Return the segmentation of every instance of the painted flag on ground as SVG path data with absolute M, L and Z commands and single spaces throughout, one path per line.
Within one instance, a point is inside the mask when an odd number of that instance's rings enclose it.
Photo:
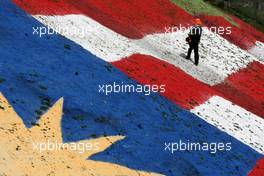
M 90 159 L 118 164 L 132 169 L 157 173 L 165 175 L 248 175 L 264 154 L 264 140 L 263 133 L 264 127 L 263 86 L 264 72 L 262 60 L 249 53 L 248 48 L 232 38 L 217 35 L 208 31 L 203 35 L 201 43 L 201 62 L 198 68 L 180 56 L 187 51 L 183 31 L 171 32 L 166 32 L 170 27 L 179 25 L 188 26 L 193 17 L 169 1 L 134 1 L 116 2 L 109 0 L 104 2 L 83 0 L 77 3 L 70 1 L 57 2 L 45 0 L 38 2 L 27 0 L 22 1 L 16 0 L 12 1 L 4 0 L 1 4 L 1 14 L 2 19 L 0 23 L 1 47 L 1 67 L 0 74 L 5 80 L 0 86 L 1 91 L 7 98 L 29 128 L 42 112 L 43 102 L 48 100 L 53 105 L 59 98 L 64 97 L 64 115 L 62 121 L 63 141 L 76 141 L 93 137 L 121 135 L 126 137 L 99 154 L 93 155 Z M 148 96 L 141 93 L 129 93 L 111 94 L 106 96 L 98 91 L 98 86 L 115 83 L 136 85 L 137 84 L 166 85 L 165 93 L 154 93 Z M 183 152 L 172 153 L 165 150 L 164 145 L 180 141 L 190 142 L 225 143 L 232 143 L 232 150 L 213 153 L 207 151 Z M 55 29 L 63 28 L 85 30 L 85 35 L 81 36 L 64 33 L 39 36 L 40 31 L 45 25 Z M 259 33 L 252 35 L 247 31 L 251 38 L 250 42 L 263 42 L 263 34 Z M 37 34 L 31 29 L 38 29 Z M 236 33 L 242 32 L 236 28 Z M 254 173 L 260 173 L 261 169 Z

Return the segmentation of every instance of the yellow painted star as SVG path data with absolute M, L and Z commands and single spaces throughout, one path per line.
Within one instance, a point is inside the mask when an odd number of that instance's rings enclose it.
M 63 98 L 57 101 L 52 108 L 40 118 L 39 122 L 30 129 L 26 128 L 23 122 L 8 102 L 4 96 L 0 93 L 0 175 L 15 176 L 54 176 L 52 175 L 64 176 L 140 176 L 160 175 L 159 174 L 143 172 L 134 170 L 115 164 L 90 160 L 86 160 L 93 154 L 103 151 L 117 141 L 122 140 L 125 136 L 113 136 L 105 137 L 89 140 L 78 141 L 75 145 L 78 146 L 82 146 L 86 144 L 90 146 L 96 144 L 96 147 L 85 151 L 74 150 L 73 151 L 69 142 L 66 148 L 65 144 L 59 148 L 51 150 L 38 150 L 41 144 L 45 143 L 64 144 L 62 140 L 61 123 L 63 102 Z

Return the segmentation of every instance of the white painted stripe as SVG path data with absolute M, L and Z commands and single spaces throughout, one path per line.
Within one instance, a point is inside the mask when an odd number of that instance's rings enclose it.
M 217 96 L 212 96 L 208 101 L 190 111 L 192 112 L 211 124 L 246 144 L 260 153 L 264 154 L 264 119 L 261 118 L 255 115 L 240 107 L 235 105 L 228 101 L 222 98 Z
M 263 62 L 264 62 L 264 43 L 257 41 L 255 45 L 255 46 L 250 49 L 249 50 L 250 53 L 257 57 L 257 58 Z
M 188 46 L 185 41 L 186 34 L 182 31 L 171 33 L 157 34 L 149 35 L 139 40 L 135 40 L 129 39 L 111 30 L 90 18 L 86 16 L 82 15 L 49 16 L 48 16 L 35 15 L 34 17 L 44 24 L 54 29 L 70 29 L 73 31 L 74 29 L 85 30 L 85 35 L 73 35 L 59 31 L 61 34 L 85 48 L 95 55 L 109 62 L 116 61 L 136 53 L 144 54 L 153 56 L 168 62 L 178 67 L 195 78 L 210 85 L 214 85 L 221 82 L 230 74 L 246 66 L 255 59 L 254 57 L 245 51 L 230 43 L 226 40 L 219 36 L 209 32 L 207 29 L 204 29 L 205 33 L 202 37 L 200 52 L 201 57 L 199 67 L 195 66 L 179 55 L 181 55 L 187 52 Z

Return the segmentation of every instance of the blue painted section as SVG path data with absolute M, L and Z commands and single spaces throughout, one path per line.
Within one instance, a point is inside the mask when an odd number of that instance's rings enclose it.
M 156 172 L 173 176 L 189 175 L 194 176 L 204 175 L 243 176 L 249 172 L 261 155 L 242 143 L 215 128 L 188 111 L 184 110 L 157 94 L 149 96 L 138 93 L 123 93 L 106 96 L 98 92 L 98 85 L 119 82 L 137 84 L 124 74 L 69 40 L 57 35 L 47 36 L 41 38 L 32 35 L 32 26 L 42 26 L 39 22 L 23 12 L 7 0 L 0 0 L 0 90 L 4 94 L 28 127 L 37 120 L 38 116 L 61 97 L 64 97 L 64 114 L 62 124 L 64 141 L 73 141 L 106 135 L 126 135 L 125 139 L 113 145 L 105 151 L 91 157 L 95 160 L 112 162 L 135 169 Z M 228 152 L 218 152 L 214 155 L 207 152 L 179 152 L 172 154 L 164 151 L 164 142 L 178 142 L 178 140 L 196 142 L 232 142 L 232 150 Z

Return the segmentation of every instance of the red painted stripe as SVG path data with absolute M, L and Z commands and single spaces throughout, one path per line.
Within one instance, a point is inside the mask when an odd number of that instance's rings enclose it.
M 249 176 L 264 176 L 264 158 L 262 158 L 262 159 L 258 161 L 256 165 L 248 175 Z
M 166 90 L 165 93 L 162 93 L 165 97 L 184 108 L 191 109 L 201 104 L 210 98 L 211 96 L 217 93 L 207 85 L 195 79 L 178 68 L 168 63 L 155 58 L 151 56 L 135 54 L 129 57 L 113 63 L 112 64 L 133 79 L 143 84 L 159 85 L 165 85 Z
M 133 39 L 143 38 L 146 34 L 161 33 L 165 32 L 165 27 L 172 26 L 177 26 L 181 24 L 184 26 L 188 25 L 194 17 L 189 14 L 174 4 L 167 0 L 128 0 L 124 1 L 106 0 L 102 1 L 94 0 L 81 0 L 77 1 L 67 0 L 62 1 L 46 0 L 41 0 L 37 1 L 33 0 L 13 0 L 17 5 L 26 11 L 31 14 L 52 15 L 79 14 L 83 14 L 90 17 L 118 33 Z M 243 49 L 248 49 L 253 46 L 257 40 L 263 42 L 264 42 L 264 34 L 258 31 L 238 18 L 231 16 L 231 17 L 239 26 L 235 26 L 228 22 L 225 18 L 217 16 L 200 16 L 207 27 L 227 27 L 232 26 L 232 35 L 222 35 L 222 37 L 235 44 Z
M 248 67 L 237 72 L 228 77 L 224 83 L 211 87 L 195 79 L 178 68 L 166 62 L 150 56 L 136 54 L 113 63 L 112 64 L 133 79 L 143 84 L 166 85 L 166 92 L 162 94 L 163 96 L 184 108 L 188 109 L 192 109 L 208 100 L 211 96 L 216 95 L 220 96 L 228 100 L 261 117 L 264 117 L 264 109 L 263 104 L 264 96 L 262 92 L 264 92 L 264 78 L 263 65 L 257 62 L 252 63 Z
M 236 17 L 232 16 L 232 18 L 239 26 L 239 27 L 242 31 L 242 33 L 248 33 L 254 36 L 257 41 L 260 41 L 264 43 L 264 34 L 261 32 L 257 30 L 253 27 L 250 25 L 246 23 L 240 19 Z
M 69 2 L 68 4 L 68 0 L 63 1 L 59 0 L 37 0 L 39 1 L 33 0 L 12 0 L 14 3 L 28 13 L 32 15 L 56 15 L 75 14 L 81 14 L 81 12 L 75 7 L 77 6 L 72 6 Z M 78 4 L 77 2 L 76 0 L 76 4 Z
M 242 107 L 243 107 L 249 111 L 254 113 L 262 117 L 264 117 L 264 65 L 258 62 L 251 62 L 253 63 L 249 64 L 246 68 L 242 69 L 235 73 L 231 75 L 222 83 L 214 86 L 215 90 L 224 94 L 225 98 L 232 100 L 232 102 Z
M 136 39 L 143 38 L 146 34 L 160 33 L 158 32 L 165 33 L 165 27 L 173 26 L 177 26 L 180 24 L 184 26 L 193 19 L 193 17 L 180 8 L 176 6 L 168 0 L 128 0 L 124 1 L 106 0 L 102 1 L 94 0 L 81 0 L 77 1 L 67 0 L 62 1 L 46 0 L 41 0 L 37 1 L 33 0 L 13 0 L 17 5 L 27 12 L 34 15 L 36 14 L 43 15 L 54 15 L 77 14 L 83 14 L 88 16 L 116 32 L 130 38 Z

